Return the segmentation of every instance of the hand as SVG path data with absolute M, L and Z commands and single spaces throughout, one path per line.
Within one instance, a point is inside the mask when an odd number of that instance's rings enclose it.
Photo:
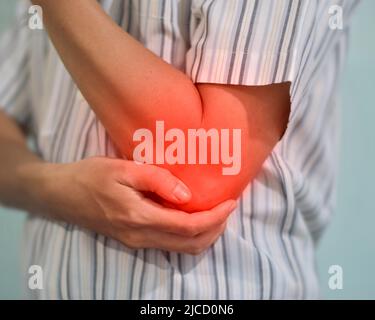
M 90 229 L 94 231 L 116 239 L 131 248 L 154 248 L 171 251 L 193 254 L 200 254 L 214 243 L 224 230 L 228 216 L 235 208 L 237 202 L 230 200 L 222 203 L 211 210 L 191 214 L 164 207 L 146 197 L 142 192 L 151 192 L 172 203 L 181 203 L 188 202 L 191 196 L 190 192 L 181 181 L 176 178 L 167 170 L 154 166 L 137 164 L 132 161 L 114 159 L 104 158 L 91 158 L 70 164 L 44 164 L 43 174 L 46 178 L 44 183 L 45 205 L 44 210 L 54 211 L 54 216 L 61 219 Z

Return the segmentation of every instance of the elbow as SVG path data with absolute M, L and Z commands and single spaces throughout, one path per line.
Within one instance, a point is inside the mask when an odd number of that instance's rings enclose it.
M 191 199 L 188 203 L 172 206 L 183 211 L 192 213 L 211 209 L 223 202 L 231 199 L 235 200 L 239 197 L 251 178 L 249 170 L 243 170 L 237 175 L 222 175 L 222 166 L 214 165 L 187 165 L 185 166 L 170 166 L 168 169 L 177 177 L 187 185 L 193 195 Z

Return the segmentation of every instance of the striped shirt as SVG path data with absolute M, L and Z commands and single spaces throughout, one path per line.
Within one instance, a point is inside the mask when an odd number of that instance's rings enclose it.
M 350 18 L 357 1 L 353 0 L 133 0 L 102 0 L 101 5 L 121 27 L 164 60 L 187 74 L 194 82 L 251 85 L 262 85 L 291 81 L 291 113 L 286 133 L 263 165 L 262 170 L 241 195 L 236 212 L 230 217 L 226 231 L 212 247 L 199 256 L 171 253 L 153 249 L 132 250 L 114 240 L 70 224 L 29 215 L 25 227 L 24 266 L 39 265 L 43 268 L 44 290 L 26 290 L 29 297 L 45 299 L 254 299 L 319 298 L 319 291 L 315 263 L 315 245 L 333 212 L 339 123 L 336 90 L 346 51 Z M 30 127 L 38 153 L 45 161 L 64 163 L 75 161 L 94 155 L 114 155 L 114 147 L 105 130 L 72 80 L 44 31 L 28 29 L 28 1 L 20 1 L 16 22 L 3 37 L 0 46 L 0 104 L 7 114 Z M 337 3 L 343 10 L 343 30 L 330 28 L 330 7 Z

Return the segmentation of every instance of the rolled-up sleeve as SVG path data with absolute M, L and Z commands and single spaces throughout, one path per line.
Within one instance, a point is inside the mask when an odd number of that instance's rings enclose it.
M 215 0 L 198 0 L 193 1 L 190 32 L 191 46 L 186 58 L 186 72 L 194 82 L 251 85 L 263 85 L 289 81 L 293 81 L 296 75 L 296 70 L 301 58 L 298 37 L 298 33 L 302 22 L 300 18 L 306 8 L 302 8 L 301 1 L 277 0 L 247 0 L 237 1 Z
M 1 35 L 0 42 L 0 109 L 21 124 L 26 124 L 29 119 L 30 114 L 29 105 L 30 100 L 29 97 L 29 58 L 30 36 L 30 30 L 28 27 L 28 19 L 27 2 L 23 1 L 17 4 L 17 11 L 15 19 L 9 28 Z

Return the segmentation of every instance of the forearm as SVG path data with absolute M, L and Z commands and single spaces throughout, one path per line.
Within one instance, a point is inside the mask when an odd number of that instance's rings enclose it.
M 190 128 L 241 129 L 242 134 L 241 170 L 239 174 L 234 176 L 222 176 L 222 165 L 187 165 L 163 165 L 186 184 L 193 193 L 192 202 L 182 207 L 183 210 L 192 211 L 207 209 L 227 199 L 236 199 L 243 189 L 256 174 L 285 129 L 289 106 L 288 84 L 263 87 L 233 86 L 209 84 L 194 85 L 188 77 L 149 51 L 115 24 L 94 1 L 84 0 L 77 2 L 72 0 L 60 1 L 53 6 L 51 0 L 40 0 L 40 4 L 44 5 L 44 18 L 50 35 L 62 59 L 84 95 L 122 153 L 131 159 L 134 147 L 133 136 L 134 131 L 141 128 L 151 129 L 155 134 L 155 120 L 164 120 L 166 129 L 177 128 L 186 131 Z
M 68 178 L 77 176 L 77 174 L 70 174 L 69 165 L 49 163 L 45 162 L 29 149 L 26 142 L 25 136 L 16 123 L 0 111 L 0 204 L 10 207 L 18 209 L 47 218 L 79 224 L 86 224 L 90 219 L 83 214 L 77 214 L 76 206 L 71 205 L 71 197 L 77 196 L 77 192 L 73 190 L 78 187 L 72 183 L 75 180 Z M 65 193 L 69 189 L 72 193 Z M 85 199 L 81 199 L 83 203 Z
M 198 90 L 186 75 L 173 67 L 145 48 L 113 22 L 104 12 L 96 1 L 90 0 L 70 0 L 60 1 L 43 0 L 34 2 L 43 7 L 43 15 L 49 35 L 67 68 L 90 105 L 106 127 L 112 137 L 125 136 L 131 137 L 134 131 L 141 127 L 152 128 L 157 120 L 164 120 L 166 127 L 192 128 L 199 127 L 202 115 L 202 108 L 200 96 Z M 124 142 L 119 148 L 128 156 L 128 149 Z
M 22 132 L 13 121 L 0 112 L 0 202 L 5 205 L 29 211 L 37 211 L 41 204 L 41 196 L 43 192 L 43 184 L 44 178 L 43 161 L 28 149 L 25 138 Z

